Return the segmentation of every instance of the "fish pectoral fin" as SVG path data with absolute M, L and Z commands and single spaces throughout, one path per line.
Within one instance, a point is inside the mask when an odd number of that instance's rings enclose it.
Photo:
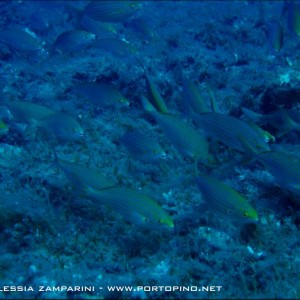
M 277 134 L 275 134 L 279 137 L 281 137 L 285 135 L 290 131 L 292 130 L 296 123 L 285 113 L 283 111 L 282 116 L 282 120 L 283 124 L 282 125 L 278 130 Z
M 145 216 L 137 212 L 131 212 L 130 215 L 127 216 L 127 220 L 132 223 L 136 225 L 143 225 L 147 223 L 148 222 L 148 218 Z

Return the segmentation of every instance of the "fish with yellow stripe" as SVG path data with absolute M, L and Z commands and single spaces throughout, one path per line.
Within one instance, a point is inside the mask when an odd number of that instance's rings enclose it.
M 298 36 L 300 36 L 300 8 L 299 3 L 296 2 L 298 1 L 284 1 L 284 3 L 282 9 L 281 18 L 285 17 L 286 14 L 286 16 L 288 28 L 290 31 L 294 33 Z
M 142 9 L 142 3 L 139 1 L 120 1 L 108 0 L 110 1 L 104 0 L 93 0 L 88 3 L 84 9 L 82 13 L 83 16 L 87 16 L 94 20 L 98 21 L 107 22 L 122 22 L 127 20 L 137 12 Z
M 257 150 L 262 151 L 266 151 L 270 150 L 268 143 L 269 139 L 264 132 L 256 127 L 251 126 L 247 123 L 236 118 L 219 113 L 213 112 L 206 112 L 208 113 L 193 114 L 193 118 L 196 124 L 207 133 L 207 134 L 223 143 L 228 146 L 232 148 L 240 151 L 244 151 L 244 150 L 239 141 L 239 136 L 244 136 Z
M 150 106 L 155 110 L 161 113 L 169 113 L 168 107 L 167 106 L 163 98 L 162 97 L 160 92 L 158 88 L 155 84 L 147 74 L 146 70 L 141 60 L 137 57 L 136 56 L 136 61 L 139 63 L 142 68 L 143 69 L 146 82 L 147 95 L 147 99 L 149 103 Z
M 39 129 L 48 134 L 48 136 L 52 136 L 56 137 L 60 141 L 75 141 L 83 139 L 84 135 L 84 130 L 77 120 L 68 115 L 61 113 L 55 113 L 39 120 L 35 125 Z
M 196 178 L 196 182 L 201 192 L 204 199 L 209 206 L 215 211 L 235 221 L 250 222 L 258 222 L 258 215 L 255 209 L 249 204 L 245 198 L 232 188 L 220 181 L 208 176 L 203 174 L 199 174 Z
M 191 110 L 192 112 L 197 113 L 209 112 L 209 110 L 208 106 L 203 97 L 201 94 L 199 87 L 186 77 L 183 77 L 183 98 L 185 105 L 185 109 L 188 115 L 189 114 Z
M 31 124 L 35 122 L 50 115 L 55 114 L 55 111 L 52 110 L 42 105 L 34 103 L 32 103 L 24 101 L 9 101 L 1 99 L 1 100 L 0 104 L 8 108 L 9 111 L 12 116 L 17 120 L 21 122 L 24 122 L 28 124 Z
M 207 141 L 205 136 L 196 130 L 188 124 L 182 120 L 173 115 L 165 113 L 152 112 L 159 126 L 167 138 L 172 144 L 178 152 L 185 157 L 195 159 L 208 166 L 213 160 L 209 153 L 209 145 Z
M 81 125 L 75 119 L 70 116 L 63 113 L 58 113 L 42 105 L 23 101 L 6 101 L 6 100 L 1 103 L 8 108 L 10 114 L 18 121 L 23 122 L 29 125 L 26 130 L 29 132 L 33 129 L 38 129 L 44 132 L 49 136 L 54 136 L 61 141 L 75 141 L 83 138 L 84 134 L 84 131 Z
M 126 188 L 120 187 L 110 187 L 99 191 L 92 189 L 86 190 L 86 196 L 91 199 L 94 200 L 100 204 L 103 204 L 118 212 L 120 214 L 128 221 L 134 224 L 139 225 L 164 225 L 172 230 L 174 227 L 174 223 L 172 219 L 167 212 L 165 212 L 159 204 L 153 199 L 148 196 L 137 191 L 133 189 Z
M 188 124 L 174 115 L 167 113 L 162 113 L 158 112 L 155 108 L 149 101 L 146 97 L 141 97 L 142 107 L 153 116 L 166 137 L 172 144 L 179 153 L 185 157 L 195 159 L 195 169 L 197 172 L 197 161 L 199 161 L 205 165 L 210 165 L 215 162 L 214 158 L 209 152 L 209 145 L 207 140 L 205 136 L 196 130 Z
M 73 163 L 61 160 L 59 160 L 54 149 L 55 160 L 53 164 L 60 168 L 65 174 L 71 183 L 86 197 L 95 201 L 95 204 L 106 205 L 120 214 L 127 220 L 133 224 L 142 225 L 149 223 L 154 224 L 163 224 L 170 228 L 175 227 L 172 219 L 161 207 L 157 202 L 148 196 L 132 189 L 124 188 L 115 186 L 115 184 L 108 180 L 100 173 L 95 170 Z
M 39 51 L 43 49 L 43 45 L 42 43 L 36 36 L 33 32 L 29 32 L 24 30 L 16 29 L 8 29 L 4 30 L 0 30 L 0 40 L 1 44 L 5 44 L 6 45 L 13 51 L 21 52 L 22 53 L 35 54 Z
M 242 146 L 245 150 L 245 159 L 256 159 L 263 164 L 268 171 L 274 178 L 279 185 L 284 188 L 288 190 L 294 194 L 300 197 L 300 157 L 293 156 L 286 153 L 274 151 L 260 152 L 262 153 L 257 152 L 244 137 L 240 136 L 239 138 Z
M 162 113 L 168 113 L 169 111 L 164 100 L 161 95 L 157 87 L 148 75 L 145 72 L 146 85 L 148 96 L 148 98 L 151 103 L 155 108 L 158 111 Z
M 73 91 L 83 98 L 87 100 L 91 103 L 97 107 L 105 108 L 108 107 L 117 107 L 115 108 L 125 107 L 129 105 L 129 100 L 116 88 L 114 86 L 103 83 L 91 82 L 84 82 L 72 88 Z
M 50 54 L 51 55 L 52 55 L 57 51 L 60 53 L 75 53 L 88 47 L 95 40 L 96 36 L 95 34 L 82 30 L 69 30 L 71 31 L 66 31 L 60 34 L 56 39 L 51 49 Z
M 283 27 L 280 21 L 276 20 L 274 20 L 268 24 L 267 33 L 267 38 L 272 49 L 277 52 L 282 48 L 284 39 L 284 34 Z
M 264 125 L 268 124 L 277 129 L 276 136 L 282 136 L 293 130 L 296 131 L 300 131 L 300 113 L 296 111 L 292 110 L 280 109 L 267 114 L 263 114 L 257 113 L 251 110 L 241 106 L 241 109 L 244 114 L 244 119 L 255 123 L 260 125 Z
M 70 162 L 59 159 L 55 150 L 54 151 L 54 156 L 55 158 L 54 165 L 63 171 L 70 182 L 78 189 L 82 191 L 85 191 L 89 189 L 98 190 L 116 185 L 107 179 L 100 173 L 97 171 L 84 166 L 79 165 L 75 163 Z

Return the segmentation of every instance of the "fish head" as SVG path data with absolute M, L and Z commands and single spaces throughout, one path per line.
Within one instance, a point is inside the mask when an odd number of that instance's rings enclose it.
M 172 219 L 169 215 L 165 214 L 167 215 L 163 216 L 158 220 L 159 224 L 165 225 L 166 227 L 170 229 L 174 229 L 174 223 Z
M 88 32 L 84 32 L 84 34 L 83 39 L 87 41 L 95 40 L 96 39 L 96 35 L 92 33 Z
M 81 139 L 84 135 L 84 131 L 82 127 L 80 126 L 76 126 L 72 128 L 72 133 L 75 138 Z
M 270 151 L 270 147 L 268 143 L 267 144 L 265 139 L 263 142 L 259 142 L 255 144 L 255 149 L 259 152 L 263 152 Z
M 264 138 L 266 143 L 270 142 L 274 142 L 273 143 L 277 140 L 276 139 L 272 134 L 267 131 L 264 130 L 263 132 L 264 134 Z
M 76 126 L 73 126 L 72 130 L 74 134 L 79 135 L 77 136 L 83 137 L 84 135 L 84 131 L 82 127 L 78 124 L 74 125 Z
M 84 135 L 84 131 L 82 127 L 77 122 L 75 123 L 65 124 L 58 130 L 55 133 L 57 137 L 63 140 L 68 140 L 73 141 L 77 140 L 82 139 Z M 67 126 L 68 125 L 70 126 Z
M 167 156 L 164 150 L 160 148 L 155 148 L 153 149 L 152 150 L 150 154 L 149 152 L 150 156 L 151 156 L 155 159 L 164 159 L 164 161 L 167 157 Z
M 163 160 L 167 159 L 167 154 L 163 151 L 159 153 L 159 154 L 160 159 L 164 159 Z
M 253 223 L 253 222 L 255 223 L 257 222 L 259 218 L 258 217 L 257 211 L 253 208 L 249 208 L 245 210 L 244 209 L 243 215 L 244 219 L 248 224 L 248 222 Z
M 112 24 L 107 23 L 105 24 L 104 25 L 104 26 L 108 32 L 115 33 L 116 35 L 117 32 L 116 27 Z
M 242 206 L 239 205 L 235 207 L 228 207 L 225 212 L 223 211 L 222 213 L 225 213 L 226 217 L 235 222 L 240 223 L 256 223 L 258 220 L 258 216 L 256 210 L 250 206 L 246 205 L 247 206 L 242 205 Z
M 132 217 L 134 214 L 134 223 L 142 226 L 148 228 L 159 227 L 163 226 L 167 228 L 172 229 L 174 228 L 174 223 L 172 219 L 166 212 L 162 211 L 160 211 L 160 212 L 148 215 L 148 216 L 137 213 L 132 214 Z
M 128 99 L 124 97 L 120 97 L 118 100 L 119 104 L 122 106 L 128 107 L 130 104 Z
M 138 9 L 139 10 L 143 8 L 143 4 L 141 2 L 137 1 L 131 1 L 129 4 L 130 7 L 134 9 Z
M 60 124 L 65 126 L 61 126 L 64 131 L 64 135 L 70 135 L 71 138 L 76 140 L 77 139 L 81 139 L 84 135 L 84 131 L 82 127 L 78 122 L 78 121 L 68 116 L 66 116 L 65 121 L 66 122 L 62 123 Z M 63 117 L 63 115 L 60 116 Z

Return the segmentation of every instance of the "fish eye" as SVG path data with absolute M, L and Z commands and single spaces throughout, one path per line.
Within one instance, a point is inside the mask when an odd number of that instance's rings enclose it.
M 246 212 L 245 211 L 243 215 L 245 216 L 243 217 L 248 217 L 248 213 Z
M 80 131 L 79 131 L 75 128 L 72 129 L 73 133 L 78 134 L 79 133 L 80 135 Z
M 85 135 L 83 134 L 85 133 L 81 130 L 75 129 L 77 128 L 72 128 L 72 132 L 81 136 Z

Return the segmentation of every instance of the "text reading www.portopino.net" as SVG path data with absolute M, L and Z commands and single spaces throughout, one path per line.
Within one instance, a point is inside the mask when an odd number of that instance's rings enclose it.
M 177 292 L 175 291 L 183 292 L 220 292 L 222 288 L 222 286 L 139 286 L 135 287 L 131 286 L 107 286 L 107 290 L 111 292 L 117 291 L 122 292 L 139 292 L 137 291 L 152 292 L 160 291 L 167 292 Z
M 92 286 L 94 285 L 86 286 L 72 286 L 61 285 L 57 286 L 36 286 L 38 287 L 30 286 L 0 286 L 0 292 L 32 292 L 36 291 L 43 292 L 96 292 L 100 290 L 106 290 L 110 292 L 164 292 L 219 292 L 222 290 L 222 286 L 105 286 L 107 287 L 99 286 Z

